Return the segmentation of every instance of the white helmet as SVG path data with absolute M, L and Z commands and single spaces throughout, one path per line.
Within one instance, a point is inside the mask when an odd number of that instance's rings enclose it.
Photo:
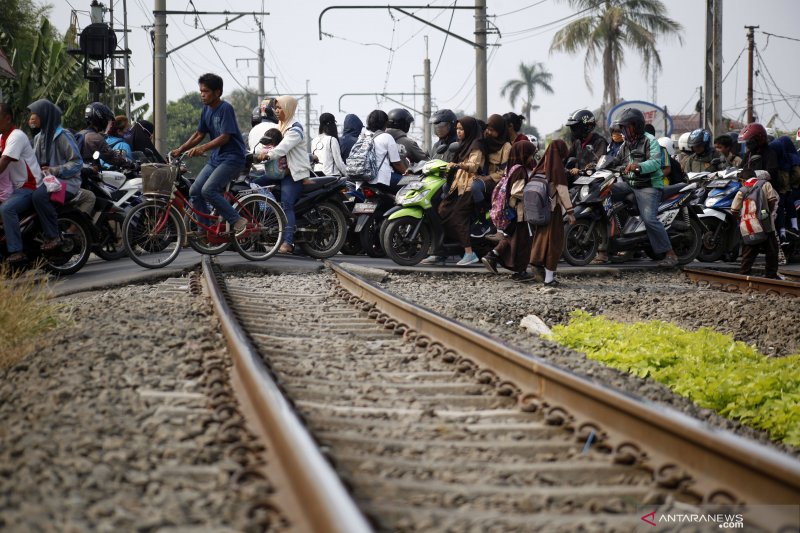
M 691 132 L 686 132 L 680 136 L 678 142 L 678 147 L 680 151 L 687 153 L 691 153 L 688 144 L 688 140 Z
M 529 134 L 525 135 L 528 139 L 536 148 L 538 151 L 539 147 L 538 140 L 536 136 Z
M 658 139 L 659 145 L 666 149 L 670 157 L 674 157 L 675 153 L 675 149 L 673 140 L 669 137 L 662 137 Z

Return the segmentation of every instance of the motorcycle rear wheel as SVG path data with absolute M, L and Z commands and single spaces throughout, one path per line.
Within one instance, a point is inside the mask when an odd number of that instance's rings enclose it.
M 403 266 L 414 266 L 427 257 L 431 246 L 433 237 L 429 225 L 423 222 L 417 234 L 413 240 L 408 239 L 409 235 L 419 220 L 413 217 L 401 217 L 387 222 L 382 237 L 387 256 L 396 263 Z
M 336 204 L 329 202 L 322 202 L 303 217 L 303 223 L 306 228 L 316 230 L 310 233 L 307 239 L 299 243 L 303 251 L 311 257 L 318 259 L 325 259 L 336 255 L 342 248 L 346 240 L 348 227 L 347 220 L 343 212 Z
M 565 224 L 565 245 L 562 255 L 565 261 L 574 266 L 584 266 L 590 263 L 595 257 L 598 251 L 600 243 L 600 236 L 596 228 L 591 230 L 591 221 L 584 219 L 579 219 L 574 225 Z
M 68 215 L 58 215 L 58 227 L 62 237 L 62 245 L 55 250 L 42 253 L 45 263 L 45 268 L 52 273 L 59 275 L 69 275 L 78 272 L 87 262 L 92 250 L 90 232 L 85 223 L 78 218 Z
M 683 233 L 683 238 L 673 243 L 673 249 L 678 258 L 678 264 L 683 265 L 690 263 L 696 259 L 702 248 L 702 228 L 697 220 L 692 219 L 688 230 Z
M 93 251 L 99 257 L 107 261 L 111 261 L 119 259 L 127 255 L 122 234 L 122 227 L 125 216 L 121 213 L 104 214 L 98 222 L 102 233 L 103 243 L 98 243 Z
M 369 257 L 376 258 L 385 257 L 386 254 L 381 244 L 380 233 L 380 225 L 378 221 L 373 218 L 369 223 L 364 226 L 359 234 L 359 238 L 361 247 Z
M 724 229 L 718 229 L 724 222 L 716 218 L 711 217 L 704 220 L 709 231 L 707 235 L 702 235 L 702 245 L 699 253 L 697 259 L 704 262 L 714 262 L 720 259 L 728 248 L 728 239 Z M 717 239 L 711 243 L 713 234 L 719 232 Z

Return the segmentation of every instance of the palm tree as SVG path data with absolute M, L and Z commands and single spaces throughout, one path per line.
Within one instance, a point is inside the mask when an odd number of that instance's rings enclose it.
M 645 73 L 651 68 L 661 70 L 661 61 L 656 45 L 657 38 L 662 35 L 669 37 L 676 36 L 681 43 L 682 25 L 666 16 L 666 8 L 661 0 L 566 0 L 572 8 L 587 15 L 572 22 L 554 35 L 550 51 L 562 51 L 573 54 L 582 49 L 587 50 L 584 64 L 586 85 L 592 91 L 592 84 L 588 73 L 602 55 L 604 89 L 603 102 L 604 110 L 616 104 L 619 96 L 619 71 L 624 62 L 624 46 L 628 46 L 640 54 L 643 60 L 642 67 Z
M 515 106 L 517 99 L 524 90 L 526 99 L 523 105 L 523 114 L 525 114 L 528 124 L 531 125 L 531 112 L 539 107 L 532 104 L 538 87 L 551 95 L 554 91 L 550 84 L 553 75 L 545 69 L 544 64 L 538 61 L 526 66 L 523 61 L 519 67 L 520 78 L 507 81 L 501 92 L 501 96 L 505 96 L 508 91 L 511 105 Z

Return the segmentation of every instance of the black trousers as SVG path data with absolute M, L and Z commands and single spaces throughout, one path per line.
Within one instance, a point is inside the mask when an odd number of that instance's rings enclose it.
M 759 253 L 763 251 L 766 256 L 765 276 L 772 278 L 777 277 L 778 269 L 778 241 L 776 233 L 772 231 L 765 242 L 758 245 L 742 245 L 742 260 L 739 274 L 748 275 L 750 274 L 755 260 Z

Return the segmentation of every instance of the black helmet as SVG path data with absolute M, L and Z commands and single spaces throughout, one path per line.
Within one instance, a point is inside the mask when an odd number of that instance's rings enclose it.
M 113 113 L 109 107 L 100 102 L 92 102 L 85 109 L 85 119 L 87 125 L 93 127 L 98 131 L 102 133 L 108 129 L 110 122 L 114 121 L 115 118 Z
M 594 114 L 590 111 L 586 109 L 582 109 L 573 112 L 569 117 L 566 124 L 577 139 L 584 139 L 596 128 L 596 120 Z
M 703 145 L 704 147 L 704 151 L 709 151 L 711 143 L 711 137 L 710 132 L 704 129 L 696 129 L 689 135 L 687 143 L 689 148 L 692 149 L 696 146 Z
M 449 109 L 440 109 L 431 116 L 430 123 L 434 124 L 442 122 L 448 122 L 453 125 L 455 125 L 457 121 L 457 118 L 454 112 Z
M 619 118 L 616 122 L 620 127 L 627 142 L 632 143 L 637 143 L 645 133 L 645 121 L 643 113 L 639 109 L 633 108 L 625 108 Z
M 257 106 L 253 108 L 251 116 L 251 126 L 254 127 L 262 122 L 262 119 L 260 106 Z
M 414 118 L 408 110 L 404 108 L 396 108 L 389 111 L 387 127 L 392 128 L 399 129 L 407 133 L 409 131 L 411 123 L 414 121 Z

